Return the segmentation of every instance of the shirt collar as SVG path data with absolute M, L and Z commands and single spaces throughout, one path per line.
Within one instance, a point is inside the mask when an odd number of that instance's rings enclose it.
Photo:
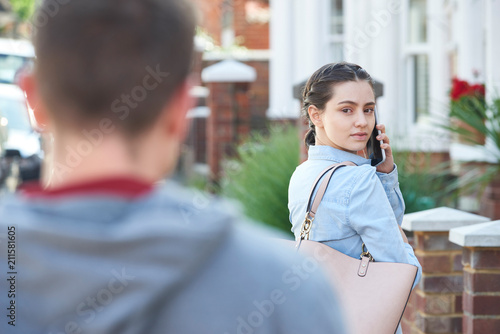
M 308 160 L 330 160 L 334 162 L 339 163 L 346 161 L 350 161 L 356 164 L 356 165 L 371 164 L 371 160 L 362 157 L 355 154 L 351 153 L 325 145 L 314 145 L 309 147 L 308 152 Z
M 75 184 L 62 186 L 57 188 L 49 189 L 45 189 L 37 182 L 25 184 L 21 187 L 20 192 L 25 196 L 29 198 L 43 197 L 47 198 L 62 197 L 78 195 L 90 195 L 101 194 L 112 195 L 125 198 L 133 198 L 147 194 L 153 190 L 153 185 L 144 181 L 131 177 L 126 176 L 122 177 L 114 177 L 85 181 Z

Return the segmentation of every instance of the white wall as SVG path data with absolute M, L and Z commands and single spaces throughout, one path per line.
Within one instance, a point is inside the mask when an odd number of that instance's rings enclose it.
M 481 0 L 460 0 L 457 6 L 454 15 L 454 37 L 459 56 L 457 60 L 457 76 L 470 82 L 479 82 L 484 83 L 485 77 L 485 38 L 484 34 L 485 24 L 485 1 Z M 477 72 L 477 78 L 473 73 Z
M 292 91 L 290 84 L 293 80 L 293 66 L 295 57 L 292 51 L 293 45 L 293 41 L 295 37 L 293 19 L 293 5 L 291 1 L 287 0 L 271 0 L 271 13 L 274 13 L 270 22 L 270 49 L 271 53 L 270 62 L 270 71 L 269 75 L 270 83 L 270 106 L 267 112 L 268 118 L 280 118 L 295 117 L 298 112 L 296 108 L 296 104 L 293 99 Z
M 377 100 L 378 110 L 382 123 L 386 124 L 388 129 L 395 129 L 402 113 L 398 110 L 398 96 L 397 92 L 399 67 L 398 62 L 400 53 L 398 36 L 399 26 L 399 10 L 393 6 L 394 0 L 355 0 L 345 2 L 345 28 L 346 36 L 345 51 L 346 61 L 356 63 L 366 69 L 374 79 L 383 83 L 384 87 L 384 95 Z
M 486 37 L 486 43 L 485 47 L 486 51 L 486 67 L 485 74 L 488 98 L 500 97 L 500 18 L 500 0 L 486 0 L 486 5 L 485 9 L 486 15 L 485 23 Z
M 486 0 L 486 39 L 486 74 L 487 100 L 497 99 L 500 98 L 500 64 L 499 66 L 500 58 L 500 1 L 496 0 Z M 489 141 L 485 144 L 489 150 L 495 152 L 497 157 L 500 156 L 500 153 L 493 142 Z
M 300 105 L 298 100 L 293 99 L 293 86 L 305 80 L 318 68 L 329 61 L 324 48 L 327 40 L 325 33 L 328 18 L 325 14 L 328 7 L 328 0 L 271 0 L 271 13 L 279 13 L 272 16 L 270 28 L 271 61 L 270 66 L 270 107 L 267 113 L 268 118 L 298 118 Z

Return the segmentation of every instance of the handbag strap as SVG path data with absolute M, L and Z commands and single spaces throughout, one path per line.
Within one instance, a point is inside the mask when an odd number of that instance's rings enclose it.
M 309 233 L 318 208 L 321 201 L 326 191 L 327 187 L 334 172 L 338 169 L 342 167 L 349 166 L 357 166 L 356 164 L 350 161 L 345 161 L 345 162 L 333 164 L 328 167 L 321 172 L 316 179 L 312 185 L 308 199 L 307 210 L 306 214 L 305 219 L 301 228 L 299 243 L 297 244 L 297 248 L 300 247 L 300 240 L 309 240 Z M 318 184 L 323 177 L 323 180 L 320 185 L 316 194 L 316 196 L 313 196 Z
M 308 240 L 314 218 L 320 203 L 325 193 L 332 176 L 337 169 L 347 166 L 357 166 L 356 164 L 350 161 L 344 161 L 344 162 L 331 165 L 321 172 L 314 182 L 309 195 L 306 215 L 300 231 L 300 237 L 295 246 L 296 250 L 299 250 L 302 240 Z M 374 260 L 370 253 L 365 249 L 365 245 L 363 242 L 360 257 L 362 259 L 366 257 L 369 261 L 374 261 Z M 323 179 L 315 196 L 313 196 L 316 188 L 319 182 L 323 177 Z

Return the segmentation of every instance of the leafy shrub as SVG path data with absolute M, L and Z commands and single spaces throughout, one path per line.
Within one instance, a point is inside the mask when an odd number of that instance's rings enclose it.
M 291 225 L 289 221 L 288 200 L 288 187 L 290 178 L 299 162 L 299 144 L 298 131 L 295 126 L 271 126 L 269 135 L 253 134 L 248 141 L 237 148 L 238 159 L 226 160 L 223 165 L 223 175 L 220 186 L 221 195 L 238 200 L 242 205 L 247 216 L 255 220 L 290 233 Z
M 406 208 L 405 213 L 409 213 L 416 212 L 442 206 L 455 206 L 456 197 L 455 186 L 456 182 L 451 175 L 448 162 L 432 165 L 431 158 L 431 154 L 426 152 L 393 151 L 395 161 L 398 166 L 398 171 L 400 187 L 405 202 Z
M 490 143 L 482 148 L 490 158 L 487 168 L 483 170 L 479 169 L 473 170 L 461 179 L 461 187 L 466 191 L 471 189 L 480 194 L 488 184 L 498 179 L 500 172 L 500 98 L 495 98 L 488 104 L 486 109 L 482 109 L 480 102 L 473 100 L 474 105 L 462 103 L 456 104 L 450 113 L 454 118 L 469 126 L 465 129 L 462 125 L 453 124 L 445 128 L 466 138 L 469 143 L 481 146 L 484 142 L 478 142 L 476 133 L 482 135 Z M 470 111 L 472 107 L 474 112 Z

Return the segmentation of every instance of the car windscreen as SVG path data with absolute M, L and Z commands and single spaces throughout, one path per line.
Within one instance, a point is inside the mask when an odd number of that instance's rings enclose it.
M 19 69 L 23 67 L 23 66 L 27 60 L 27 58 L 19 56 L 0 54 L 0 83 L 6 83 L 11 84 L 15 82 L 15 76 Z
M 7 99 L 0 97 L 0 118 L 2 117 L 7 119 L 7 128 L 11 129 L 27 131 L 31 130 L 28 113 L 26 105 L 23 101 L 11 99 Z

